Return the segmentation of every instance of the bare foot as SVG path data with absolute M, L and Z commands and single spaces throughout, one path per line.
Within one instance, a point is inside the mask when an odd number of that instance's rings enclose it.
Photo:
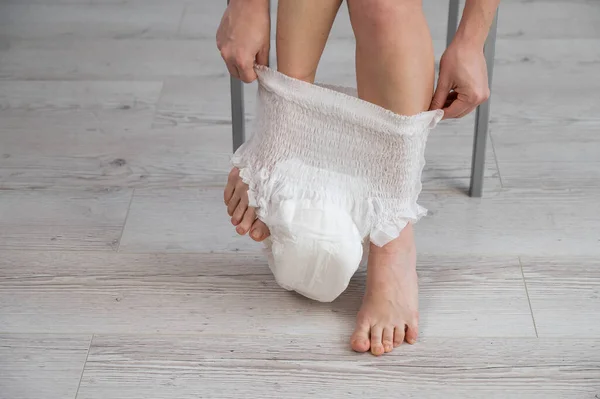
M 233 168 L 229 175 L 227 184 L 224 193 L 224 199 L 228 213 L 231 217 L 231 222 L 236 227 L 237 234 L 244 235 L 250 230 L 250 237 L 254 240 L 260 242 L 267 238 L 270 234 L 268 227 L 261 221 L 256 218 L 255 208 L 248 207 L 248 185 L 244 183 L 240 177 L 238 168 Z
M 361 308 L 357 316 L 356 328 L 351 338 L 352 349 L 358 352 L 366 352 L 370 350 L 372 354 L 378 356 L 391 351 L 405 340 L 410 344 L 416 342 L 418 331 L 418 286 L 416 268 L 416 253 L 412 225 L 408 224 L 398 238 L 383 247 L 371 245 L 368 263 L 366 290 Z

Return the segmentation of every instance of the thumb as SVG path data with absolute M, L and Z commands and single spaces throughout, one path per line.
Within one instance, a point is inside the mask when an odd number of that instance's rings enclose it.
M 444 106 L 451 89 L 451 84 L 447 80 L 440 77 L 430 106 L 430 110 L 442 109 Z
M 465 102 L 460 96 L 450 104 L 444 111 L 444 119 L 448 119 L 459 118 L 467 114 L 472 111 L 475 107 Z

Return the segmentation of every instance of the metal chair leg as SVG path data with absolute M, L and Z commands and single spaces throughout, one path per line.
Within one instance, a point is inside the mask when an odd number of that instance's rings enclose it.
M 449 0 L 448 24 L 447 25 L 447 43 L 446 47 L 448 47 L 452 41 L 458 27 L 459 15 L 459 0 Z
M 469 193 L 471 197 L 482 197 L 485 163 L 486 143 L 487 139 L 490 111 L 490 98 L 476 109 L 473 151 L 471 169 L 471 177 Z M 484 46 L 484 54 L 486 59 L 488 75 L 488 83 L 491 90 L 492 84 L 494 60 L 498 13 L 496 13 L 494 20 Z
M 231 104 L 232 126 L 232 131 L 233 153 L 245 142 L 245 127 L 244 94 L 243 82 L 240 80 L 232 76 L 230 79 L 231 95 Z
M 243 82 L 240 80 L 231 76 L 230 79 L 230 97 L 231 105 L 232 127 L 232 133 L 233 153 L 245 142 L 245 122 L 244 97 Z M 229 0 L 227 0 L 227 4 L 229 4 Z

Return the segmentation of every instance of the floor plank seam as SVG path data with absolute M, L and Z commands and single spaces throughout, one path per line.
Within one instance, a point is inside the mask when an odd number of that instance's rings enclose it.
M 187 12 L 188 7 L 188 3 L 187 2 L 183 4 L 183 8 L 181 16 L 179 20 L 175 35 L 175 39 L 179 39 L 181 35 L 181 30 L 185 16 Z
M 154 130 L 155 122 L 161 101 L 163 97 L 165 86 L 165 79 L 164 77 L 162 81 L 161 79 L 161 86 L 156 99 L 150 120 L 150 130 Z M 139 188 L 156 189 L 164 189 L 164 187 L 160 186 L 158 187 L 141 187 Z
M 114 252 L 119 252 L 122 240 L 127 223 L 130 212 L 131 206 L 135 195 L 136 189 L 134 188 L 133 187 L 131 197 L 129 202 L 126 214 L 118 241 L 116 251 Z
M 503 180 L 501 176 L 501 173 L 499 165 L 498 157 L 496 149 L 494 142 L 493 136 L 491 130 L 493 129 L 490 129 L 489 137 L 493 156 L 494 156 L 494 161 L 497 169 L 500 186 L 501 190 L 504 186 Z
M 524 274 L 523 267 L 521 259 L 521 257 L 518 257 L 519 264 L 523 280 L 523 282 L 528 301 L 529 306 L 533 324 L 536 336 L 536 338 L 539 338 L 539 336 L 532 307 L 526 281 Z
M 80 378 L 74 399 L 77 399 L 79 391 L 83 377 L 91 348 L 91 344 L 92 344 L 94 338 L 94 334 L 92 334 L 90 340 L 87 351 L 85 360 L 83 365 L 81 374 Z

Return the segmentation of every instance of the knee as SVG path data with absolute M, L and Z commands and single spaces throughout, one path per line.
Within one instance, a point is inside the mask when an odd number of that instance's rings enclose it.
M 370 40 L 376 40 L 379 38 L 384 38 L 391 32 L 397 32 L 398 25 L 403 23 L 406 19 L 414 18 L 415 13 L 422 13 L 422 0 L 371 0 L 367 1 L 361 0 L 348 1 L 351 13 L 353 27 L 355 31 L 360 30 L 363 36 L 368 35 Z

